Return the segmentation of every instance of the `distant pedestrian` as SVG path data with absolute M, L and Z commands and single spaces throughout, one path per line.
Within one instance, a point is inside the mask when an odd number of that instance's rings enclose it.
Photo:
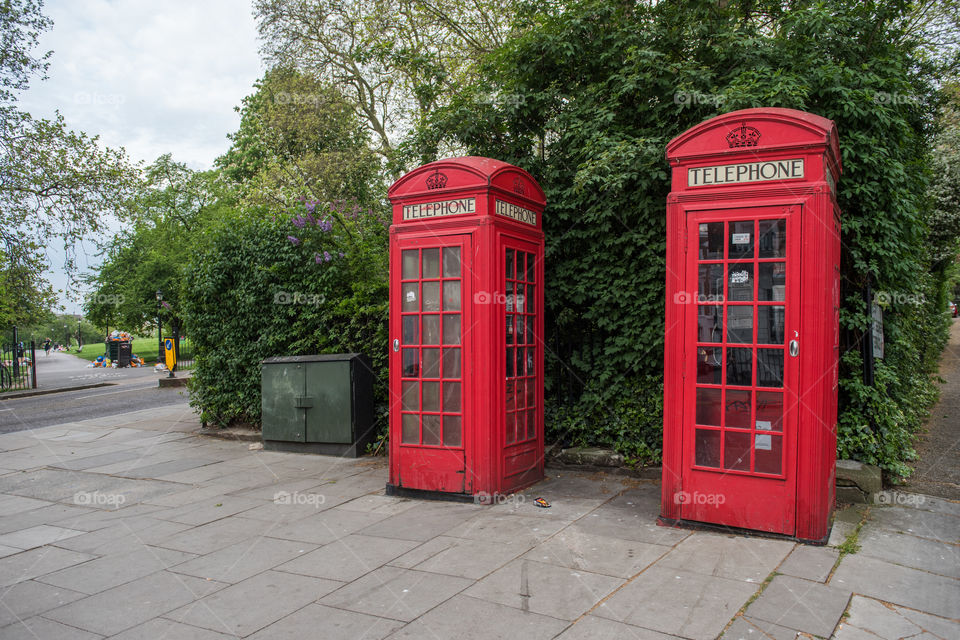
M 50 351 L 52 346 L 52 342 L 50 338 L 46 338 L 43 344 L 44 351 L 46 356 L 49 356 Z

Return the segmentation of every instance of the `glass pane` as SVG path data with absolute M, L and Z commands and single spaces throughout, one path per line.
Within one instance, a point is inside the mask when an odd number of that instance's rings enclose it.
M 536 437 L 536 414 L 534 410 L 531 409 L 526 412 L 527 418 L 527 439 L 532 439 Z
M 526 294 L 525 305 L 528 313 L 534 313 L 536 309 L 535 308 L 535 303 L 536 301 L 534 292 L 535 286 L 527 284 L 526 289 Z
M 708 384 L 722 384 L 722 354 L 720 348 L 706 347 L 699 347 L 697 350 L 697 383 Z
M 506 347 L 505 366 L 506 370 L 505 374 L 507 378 L 515 376 L 514 370 L 515 364 L 514 348 L 510 347 Z
M 418 349 L 402 349 L 402 377 L 419 377 L 418 356 Z
M 512 314 L 506 314 L 505 336 L 506 344 L 514 344 L 514 339 L 515 333 L 514 328 L 515 316 Z
M 525 336 L 525 327 L 526 323 L 523 315 L 517 319 L 517 344 L 526 344 L 527 340 Z
M 422 350 L 423 368 L 422 378 L 439 378 L 439 367 L 440 349 L 432 348 L 426 348 Z
M 418 316 L 412 315 L 414 316 L 404 316 L 402 320 L 402 326 L 403 344 L 417 344 L 419 340 Z
M 699 224 L 699 259 L 704 260 L 723 259 L 723 237 L 724 231 L 722 222 L 713 222 Z
M 525 313 L 525 284 L 516 284 L 516 295 L 515 299 L 516 303 L 516 311 L 519 313 Z
M 774 262 L 772 263 L 760 263 L 759 267 L 758 298 L 761 301 L 785 301 L 785 286 L 786 266 L 784 262 Z
M 447 247 L 443 249 L 443 277 L 459 278 L 461 273 L 460 247 Z
M 422 249 L 422 278 L 439 278 L 440 274 L 440 252 L 439 248 Z
M 441 416 L 435 415 L 423 415 L 423 445 L 440 445 L 442 441 L 441 438 Z
M 404 381 L 402 384 L 402 398 L 401 405 L 403 410 L 408 411 L 419 411 L 419 382 L 415 381 Z
M 722 302 L 724 299 L 723 282 L 723 264 L 699 265 L 698 288 L 698 302 Z
M 402 443 L 407 444 L 419 444 L 419 416 L 416 414 L 403 414 L 402 419 Z
M 437 412 L 441 412 L 440 403 L 440 382 L 423 382 L 423 411 Z
M 515 257 L 515 251 L 511 249 L 506 249 L 505 264 L 505 279 L 515 279 L 515 271 L 514 267 Z
M 516 409 L 516 385 L 517 381 L 513 379 L 508 379 L 505 383 L 505 406 L 507 411 L 512 411 Z
M 461 290 L 460 281 L 445 281 L 443 284 L 443 308 L 447 311 L 457 311 L 461 310 Z
M 526 375 L 535 375 L 536 372 L 535 367 L 535 348 L 526 348 Z
M 523 280 L 525 273 L 526 269 L 525 262 L 525 257 L 526 253 L 522 251 L 517 251 L 515 256 L 516 264 L 516 280 Z M 523 431 L 521 428 L 521 433 Z
M 459 314 L 445 314 L 443 317 L 443 344 L 461 344 L 461 319 Z
M 516 442 L 516 414 L 513 412 L 507 412 L 505 420 L 505 428 L 506 442 L 509 444 Z
M 728 389 L 726 393 L 725 416 L 725 427 L 750 429 L 751 411 L 751 400 L 752 392 L 748 390 L 742 390 Z
M 757 311 L 758 315 L 758 331 L 757 342 L 760 344 L 784 344 L 785 316 L 784 306 L 760 306 Z
M 440 311 L 440 282 L 422 282 L 423 291 L 422 306 L 422 311 Z
M 783 403 L 783 396 L 781 392 L 757 391 L 756 420 L 756 431 L 773 431 L 778 432 L 782 431 Z
M 780 219 L 778 220 L 763 220 L 759 222 L 759 246 L 758 250 L 760 258 L 782 258 L 786 257 L 786 220 Z
M 516 350 L 516 361 L 515 376 L 524 376 L 524 364 L 525 360 L 524 357 L 526 349 L 523 347 L 518 347 Z
M 727 384 L 743 386 L 752 386 L 752 350 L 748 348 L 727 348 Z
M 526 277 L 527 282 L 535 282 L 535 267 L 534 254 L 528 254 L 527 262 Z
M 535 316 L 526 316 L 526 336 L 528 344 L 533 344 L 535 341 L 534 332 L 534 328 Z
M 419 275 L 418 266 L 418 250 L 406 250 L 402 251 L 402 279 L 408 280 L 413 279 L 417 279 Z
M 695 442 L 695 464 L 700 466 L 720 468 L 720 431 L 712 430 L 696 429 Z
M 757 358 L 757 386 L 768 387 L 783 387 L 783 349 L 758 349 Z
M 418 311 L 419 307 L 417 303 L 418 297 L 418 289 L 419 285 L 416 283 L 410 283 L 402 285 L 402 310 L 406 312 Z
M 717 343 L 722 342 L 723 334 L 723 307 L 718 305 L 711 306 L 700 306 L 698 310 L 698 341 L 703 342 L 712 342 Z
M 527 380 L 526 391 L 526 401 L 525 403 L 528 408 L 532 408 L 536 406 L 537 393 L 536 392 L 536 378 L 530 378 Z
M 506 306 L 505 312 L 510 313 L 515 312 L 515 283 L 510 282 L 506 284 L 505 302 Z
M 729 259 L 745 259 L 752 258 L 754 254 L 754 221 L 741 221 L 731 222 L 729 228 Z
M 753 343 L 753 306 L 729 306 L 727 310 L 728 342 L 733 343 Z
M 462 421 L 460 416 L 451 416 L 447 415 L 443 417 L 443 445 L 449 447 L 457 447 L 461 446 L 462 440 Z
M 711 425 L 720 426 L 721 390 L 698 387 L 696 391 L 696 424 Z
M 422 315 L 423 329 L 423 344 L 440 344 L 440 319 L 439 315 Z
M 744 432 L 724 431 L 724 468 L 743 471 L 750 471 L 750 442 L 752 434 L 748 432 Z
M 461 374 L 461 354 L 459 348 L 443 348 L 443 366 L 444 378 L 460 378 Z
M 782 474 L 782 436 L 760 433 L 754 434 L 754 471 L 759 473 Z
M 753 264 L 729 264 L 729 284 L 728 293 L 730 301 L 753 301 Z
M 443 410 L 446 412 L 459 412 L 461 409 L 461 382 L 444 382 L 443 387 Z

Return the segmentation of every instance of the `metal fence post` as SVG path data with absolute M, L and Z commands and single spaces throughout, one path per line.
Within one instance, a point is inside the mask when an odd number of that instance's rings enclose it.
M 36 369 L 36 362 L 35 341 L 31 339 L 30 344 L 31 367 L 32 371 L 32 388 L 36 389 L 38 387 Z

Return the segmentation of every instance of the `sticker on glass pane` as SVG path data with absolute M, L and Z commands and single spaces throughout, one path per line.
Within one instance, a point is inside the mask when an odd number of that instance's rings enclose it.
M 729 268 L 728 289 L 730 301 L 753 301 L 753 264 L 730 264 Z
M 418 289 L 418 283 L 410 283 L 402 285 L 402 310 L 408 312 L 420 310 L 417 303 Z
M 732 259 L 753 258 L 753 239 L 754 223 L 751 219 L 750 221 L 737 221 L 729 223 L 729 237 L 730 237 L 728 258 Z

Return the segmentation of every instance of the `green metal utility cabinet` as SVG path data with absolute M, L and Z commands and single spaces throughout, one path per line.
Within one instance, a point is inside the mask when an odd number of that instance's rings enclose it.
M 369 359 L 360 353 L 277 357 L 265 359 L 262 363 L 262 435 L 265 449 L 357 457 L 362 455 L 374 436 L 373 399 L 373 376 Z

